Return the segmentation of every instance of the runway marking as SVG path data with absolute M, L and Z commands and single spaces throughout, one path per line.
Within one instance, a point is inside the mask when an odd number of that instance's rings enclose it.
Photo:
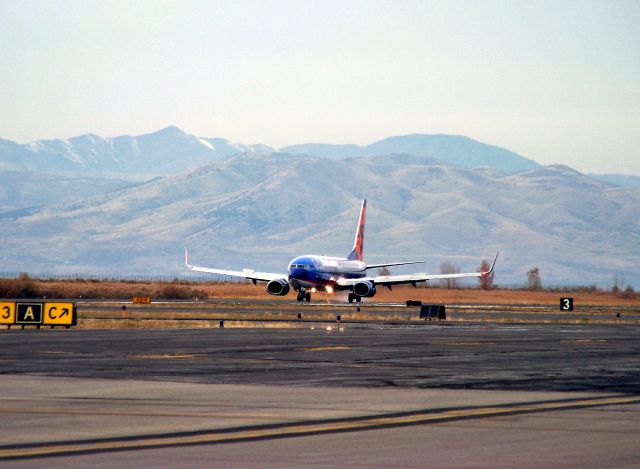
M 408 412 L 338 419 L 320 420 L 295 423 L 285 423 L 268 425 L 177 433 L 65 442 L 48 442 L 0 447 L 0 460 L 36 458 L 87 453 L 132 450 L 203 444 L 220 444 L 247 441 L 366 430 L 425 424 L 432 424 L 457 420 L 497 417 L 511 415 L 606 406 L 635 404 L 640 403 L 640 396 L 606 396 L 586 399 L 571 399 L 552 401 L 521 403 L 451 409 L 426 409 Z
M 299 350 L 304 351 L 317 351 L 336 350 L 350 350 L 354 348 L 355 347 L 349 346 L 318 346 L 316 347 L 308 347 L 299 349 Z
M 197 355 L 193 354 L 151 354 L 147 355 L 134 355 L 133 358 L 148 359 L 176 359 L 193 358 Z
M 155 418 L 160 417 L 199 418 L 199 419 L 218 418 L 249 419 L 272 420 L 278 415 L 261 414 L 263 415 L 253 414 L 244 414 L 217 412 L 214 413 L 205 411 L 201 412 L 156 412 L 134 411 L 112 411 L 68 409 L 35 408 L 23 409 L 14 409 L 0 408 L 0 414 L 41 414 L 64 415 L 90 415 L 113 416 L 126 416 L 149 417 Z
M 608 342 L 608 340 L 606 339 L 569 339 L 567 340 L 561 340 L 561 342 L 566 343 L 587 343 L 604 342 Z

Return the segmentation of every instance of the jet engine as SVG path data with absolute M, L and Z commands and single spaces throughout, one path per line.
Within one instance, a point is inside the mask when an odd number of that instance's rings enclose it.
M 375 285 L 371 282 L 367 281 L 363 281 L 358 283 L 354 284 L 353 289 L 354 294 L 361 297 L 373 297 L 376 293 L 376 289 Z
M 290 287 L 286 279 L 279 279 L 277 280 L 272 280 L 267 283 L 266 289 L 268 294 L 279 296 L 284 296 L 288 294 L 290 290 Z

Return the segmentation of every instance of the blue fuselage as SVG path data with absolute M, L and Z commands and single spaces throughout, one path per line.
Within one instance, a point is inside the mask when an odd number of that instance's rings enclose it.
M 322 256 L 306 255 L 295 258 L 291 261 L 288 268 L 290 285 L 296 290 L 305 289 L 327 290 L 329 289 L 334 291 L 350 289 L 352 287 L 340 287 L 337 283 L 338 278 L 361 278 L 366 276 L 366 264 L 360 261 Z

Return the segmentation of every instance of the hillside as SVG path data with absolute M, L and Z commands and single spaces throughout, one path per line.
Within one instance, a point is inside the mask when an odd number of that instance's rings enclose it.
M 84 176 L 80 174 L 66 174 L 37 171 L 22 171 L 0 170 L 0 218 L 10 218 L 32 212 L 52 203 L 64 203 L 116 191 L 128 187 L 136 186 L 135 182 L 115 178 L 94 176 Z
M 347 254 L 350 250 L 361 197 L 369 198 L 365 253 L 368 262 L 426 259 L 427 264 L 419 269 L 437 273 L 441 262 L 446 261 L 474 271 L 482 261 L 501 251 L 496 282 L 503 285 L 524 283 L 526 270 L 538 265 L 544 284 L 598 284 L 610 287 L 614 273 L 623 272 L 628 283 L 640 284 L 640 189 L 614 187 L 562 166 L 549 166 L 509 176 L 486 168 L 466 169 L 411 155 L 386 155 L 338 160 L 280 153 L 248 153 L 213 162 L 185 172 L 114 192 L 44 208 L 10 220 L 1 220 L 6 243 L 1 255 L 4 271 L 54 272 L 183 273 L 183 244 L 189 244 L 194 262 L 203 265 L 282 271 L 293 256 L 303 253 Z

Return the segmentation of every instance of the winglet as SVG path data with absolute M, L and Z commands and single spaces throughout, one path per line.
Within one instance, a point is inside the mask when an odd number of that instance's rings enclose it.
M 489 270 L 485 272 L 482 272 L 482 277 L 487 276 L 492 274 L 494 270 L 498 257 L 499 253 L 499 251 L 498 251 L 491 266 Z

